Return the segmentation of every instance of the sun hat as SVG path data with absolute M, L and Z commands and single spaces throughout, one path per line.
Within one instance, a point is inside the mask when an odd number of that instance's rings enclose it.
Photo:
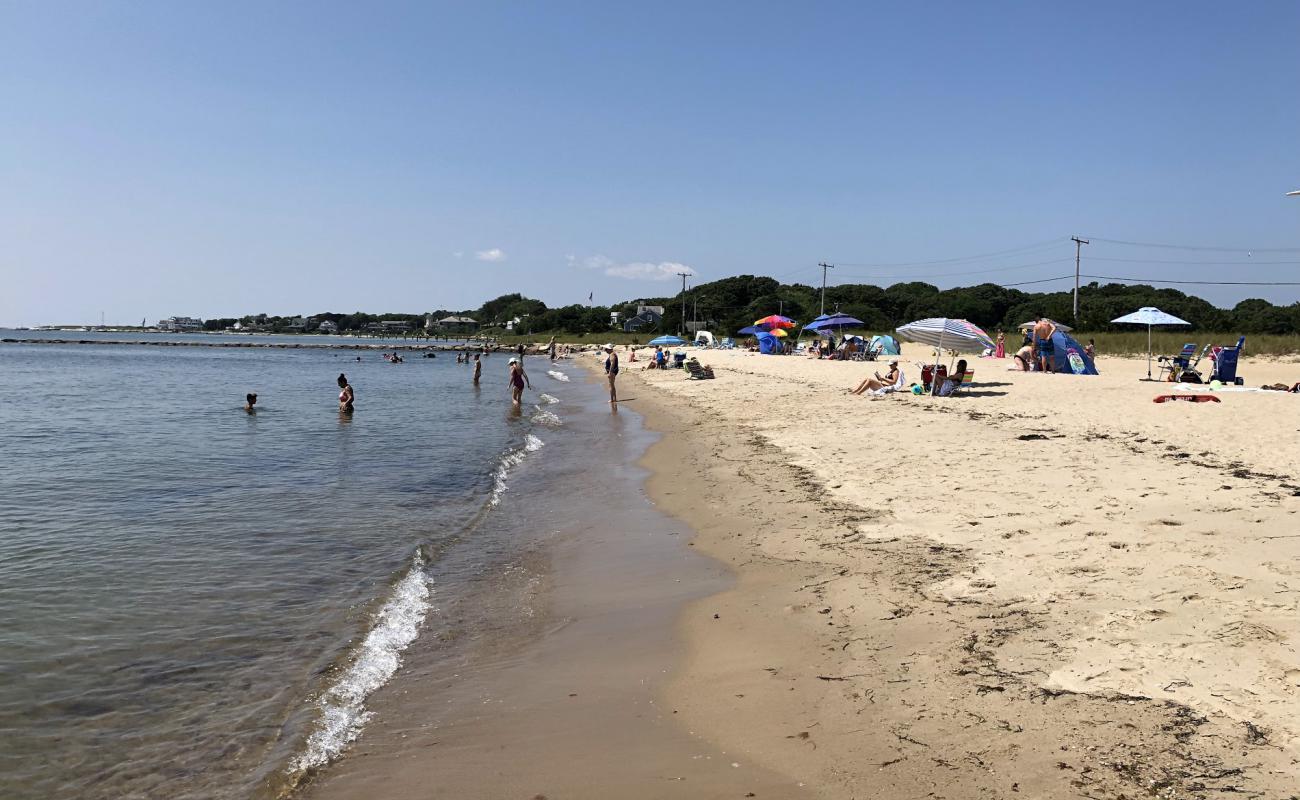
M 604 349 L 607 350 L 612 350 L 614 349 L 614 345 L 612 343 L 608 343 L 604 345 Z
M 508 364 L 511 364 L 518 363 L 518 359 L 514 357 L 511 357 L 508 362 Z

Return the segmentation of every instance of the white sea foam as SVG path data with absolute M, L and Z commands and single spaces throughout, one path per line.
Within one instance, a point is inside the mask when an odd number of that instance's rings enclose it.
M 561 418 L 557 415 L 550 411 L 538 406 L 535 412 L 530 419 L 535 423 L 551 427 L 559 427 L 562 423 Z
M 305 750 L 291 766 L 295 772 L 323 766 L 338 756 L 358 735 L 372 715 L 364 706 L 367 697 L 391 678 L 401 663 L 400 654 L 416 637 L 430 608 L 430 583 L 424 571 L 424 558 L 417 552 L 408 573 L 393 587 L 392 594 L 379 611 L 354 660 L 317 701 L 321 714 L 317 729 L 309 736 Z
M 547 373 L 550 377 L 558 381 L 565 382 L 569 382 L 569 378 L 568 375 L 557 370 L 548 370 Z
M 507 482 L 511 469 L 521 463 L 529 453 L 536 452 L 545 444 L 542 440 L 533 434 L 527 434 L 523 445 L 502 455 L 494 475 L 494 484 L 491 495 L 490 504 L 496 507 L 508 487 Z
M 540 393 L 539 398 L 543 404 L 555 404 L 560 402 L 558 398 L 546 393 Z

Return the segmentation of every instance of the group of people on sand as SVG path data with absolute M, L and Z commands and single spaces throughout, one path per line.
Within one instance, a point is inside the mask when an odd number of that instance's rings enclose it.
M 904 377 L 898 359 L 893 359 L 888 362 L 888 371 L 883 375 L 877 371 L 874 375 L 865 379 L 849 392 L 854 395 L 861 395 L 869 393 L 874 396 L 881 396 L 901 390 L 904 385 Z M 968 365 L 966 359 L 959 359 L 951 373 L 945 372 L 942 366 L 928 379 L 923 375 L 923 381 L 929 381 L 923 389 L 930 389 L 938 396 L 949 396 L 963 384 Z
M 1053 338 L 1059 327 L 1051 320 L 1045 317 L 1039 317 L 1025 334 L 1020 349 L 1012 356 L 1021 371 L 1056 372 L 1055 346 Z M 1005 356 L 1005 335 L 999 330 L 994 356 L 1000 358 Z M 1095 357 L 1095 341 L 1089 338 L 1089 343 L 1083 350 L 1089 358 Z

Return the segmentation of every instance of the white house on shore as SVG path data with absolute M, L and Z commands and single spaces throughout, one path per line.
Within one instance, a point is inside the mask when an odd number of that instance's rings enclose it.
M 318 331 L 323 334 L 337 334 L 339 331 L 339 327 L 334 321 L 326 319 L 321 321 L 318 327 Z
M 158 330 L 163 331 L 175 332 L 184 331 L 194 331 L 203 329 L 203 320 L 185 316 L 173 316 L 165 319 L 160 319 L 157 325 Z

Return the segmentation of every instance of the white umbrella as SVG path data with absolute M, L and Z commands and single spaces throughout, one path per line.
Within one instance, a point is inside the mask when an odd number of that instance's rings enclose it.
M 1145 324 L 1148 328 L 1148 375 L 1147 380 L 1152 380 L 1151 375 L 1152 342 L 1151 329 L 1153 325 L 1190 325 L 1191 323 L 1161 311 L 1154 307 L 1142 307 L 1138 311 L 1122 316 L 1111 321 L 1113 323 L 1136 324 Z
M 987 334 L 977 326 L 964 319 L 930 318 L 912 322 L 898 328 L 896 332 L 909 341 L 930 345 L 937 348 L 935 367 L 937 372 L 939 358 L 943 349 L 978 353 L 996 346 Z

